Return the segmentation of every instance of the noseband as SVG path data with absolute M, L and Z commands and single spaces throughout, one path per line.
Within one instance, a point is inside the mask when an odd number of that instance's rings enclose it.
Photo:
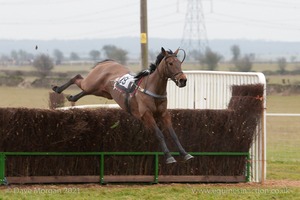
M 182 74 L 184 73 L 182 71 L 174 74 L 173 75 L 171 78 L 171 80 L 173 80 L 177 85 L 178 81 L 176 78 L 177 75 Z

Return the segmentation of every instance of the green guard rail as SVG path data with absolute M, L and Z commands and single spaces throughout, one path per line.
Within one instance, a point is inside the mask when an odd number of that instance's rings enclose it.
M 0 184 L 6 184 L 5 169 L 5 160 L 7 156 L 100 156 L 100 184 L 104 184 L 104 157 L 107 156 L 143 156 L 147 155 L 156 157 L 155 158 L 154 179 L 153 183 L 158 183 L 159 160 L 159 156 L 163 156 L 163 152 L 0 152 Z M 196 156 L 247 156 L 246 173 L 246 181 L 249 182 L 250 180 L 250 152 L 190 152 L 191 155 Z M 171 152 L 171 155 L 177 156 L 180 154 L 177 152 Z

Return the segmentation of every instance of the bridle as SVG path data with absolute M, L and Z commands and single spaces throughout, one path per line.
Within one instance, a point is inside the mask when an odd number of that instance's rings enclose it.
M 181 71 L 178 72 L 173 74 L 170 76 L 165 77 L 162 75 L 161 74 L 158 67 L 157 68 L 158 74 L 160 78 L 164 80 L 168 80 L 168 78 L 169 78 L 175 82 L 177 85 L 178 80 L 176 78 L 179 74 L 183 74 L 183 72 Z M 177 54 L 173 54 L 165 56 L 163 60 L 164 60 L 166 67 L 164 67 L 164 70 L 165 74 L 170 74 L 170 69 L 168 68 L 173 66 L 169 66 L 167 59 L 171 57 L 176 57 L 177 59 Z M 182 58 L 181 64 L 183 63 L 186 57 L 186 54 L 184 50 L 182 49 L 178 49 L 182 51 L 183 51 L 184 55 L 183 60 Z
M 138 85 L 138 90 L 141 92 L 158 99 L 163 99 L 167 98 L 167 94 L 161 95 L 156 94 L 148 90 L 147 89 L 147 85 L 149 77 L 150 76 L 148 76 L 145 87 L 145 89 L 139 86 Z M 175 77 L 180 74 L 183 74 L 183 72 L 181 71 L 178 72 L 173 74 L 169 77 L 162 76 L 159 70 L 158 65 L 156 69 L 157 71 L 159 76 L 162 80 L 166 80 L 167 81 L 170 77 L 171 81 L 172 79 L 177 85 L 178 81 Z M 177 57 L 177 54 L 172 54 L 164 57 L 163 59 L 165 63 L 166 67 L 164 67 L 164 72 L 165 74 L 169 74 L 170 73 L 169 66 L 166 60 L 170 57 Z M 183 63 L 186 57 L 186 54 L 184 50 L 182 49 L 178 49 L 181 50 L 184 52 L 184 56 L 181 62 L 181 64 Z

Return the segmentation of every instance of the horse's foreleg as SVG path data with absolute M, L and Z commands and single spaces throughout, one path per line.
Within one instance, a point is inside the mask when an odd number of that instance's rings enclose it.
M 165 126 L 170 134 L 172 138 L 172 139 L 177 147 L 179 151 L 181 156 L 183 156 L 185 161 L 189 160 L 193 158 L 193 156 L 187 153 L 182 146 L 172 126 L 171 119 L 171 118 L 169 114 L 170 113 L 166 113 L 164 117 L 163 115 L 162 122 L 163 120 L 163 126 Z
M 82 76 L 78 74 L 79 75 L 77 75 L 68 81 L 68 82 L 61 86 L 53 86 L 52 89 L 54 92 L 59 93 L 60 93 L 66 89 L 71 85 L 76 83 L 76 81 L 84 79 L 83 78 Z
M 170 154 L 169 149 L 168 149 L 165 141 L 164 136 L 163 134 L 157 126 L 155 126 L 155 128 L 156 136 L 160 143 L 160 145 L 164 154 L 166 157 L 166 163 L 168 164 L 175 163 L 176 161 L 172 155 Z
M 176 161 L 172 155 L 171 155 L 169 150 L 166 144 L 164 136 L 160 129 L 158 127 L 153 117 L 152 113 L 148 112 L 147 112 L 142 116 L 142 120 L 144 121 L 145 126 L 146 126 L 151 129 L 155 131 L 156 136 L 160 144 L 162 150 L 166 158 L 166 163 L 168 164 L 175 163 Z
M 183 156 L 185 161 L 189 160 L 193 158 L 193 156 L 187 153 L 182 146 L 172 126 L 168 128 L 168 130 L 174 142 L 179 150 L 180 154 Z

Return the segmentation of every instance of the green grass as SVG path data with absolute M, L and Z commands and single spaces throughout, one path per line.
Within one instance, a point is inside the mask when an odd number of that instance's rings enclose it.
M 0 105 L 0 107 L 17 107 L 38 108 L 48 108 L 49 102 L 49 93 L 52 92 L 51 88 L 47 89 L 43 88 L 28 88 L 8 87 L 0 87 L 0 95 L 6 98 L 1 98 Z M 105 104 L 114 103 L 114 101 L 106 99 L 101 97 L 91 96 L 86 96 L 78 101 L 75 105 L 97 104 Z M 80 92 L 80 90 L 78 89 L 68 89 L 65 94 L 76 94 Z M 66 101 L 64 106 L 70 106 L 70 103 Z
M 124 185 L 126 186 L 118 185 L 101 186 L 97 185 L 88 185 L 84 186 L 80 185 L 64 185 L 60 186 L 56 185 L 21 186 L 3 187 L 0 190 L 0 199 L 70 199 L 74 200 L 81 199 L 105 199 L 109 200 L 114 199 L 147 199 L 151 200 L 166 199 L 213 199 L 262 199 L 299 199 L 300 189 L 299 187 L 276 186 L 265 186 L 254 184 L 240 184 L 236 185 L 232 184 L 223 185 L 213 184 L 195 184 L 191 185 L 187 184 L 169 184 L 167 185 Z
M 267 179 L 286 180 L 300 180 L 300 150 L 299 146 L 300 142 L 300 117 L 267 117 Z M 300 113 L 300 96 L 267 96 L 267 113 Z
M 278 180 L 282 180 L 299 181 L 300 179 L 300 162 L 284 161 L 272 161 L 268 160 L 267 163 L 267 179 Z
M 299 117 L 267 117 L 267 179 L 286 180 L 300 180 L 300 150 L 299 146 L 300 142 L 300 128 Z M 295 112 L 299 109 L 294 107 L 294 110 L 288 110 L 285 112 Z M 292 108 L 292 106 L 288 105 Z
M 291 96 L 281 96 L 277 95 L 271 96 L 267 96 L 267 112 L 272 113 L 300 113 L 300 93 L 299 95 Z

